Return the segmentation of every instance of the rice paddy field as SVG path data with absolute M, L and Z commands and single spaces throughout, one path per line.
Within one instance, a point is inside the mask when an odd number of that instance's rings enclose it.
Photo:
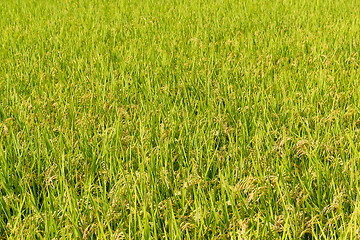
M 354 0 L 129 0 L 1 0 L 0 5 L 0 239 L 360 239 L 360 1 Z

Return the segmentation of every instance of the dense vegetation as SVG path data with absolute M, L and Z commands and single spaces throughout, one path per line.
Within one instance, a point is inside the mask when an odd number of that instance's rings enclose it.
M 360 44 L 360 2 L 355 0 L 247 0 L 243 1 L 223 0 L 56 0 L 2 0 L 0 7 L 0 238 L 16 239 L 278 239 L 354 239 L 360 237 L 360 108 Z

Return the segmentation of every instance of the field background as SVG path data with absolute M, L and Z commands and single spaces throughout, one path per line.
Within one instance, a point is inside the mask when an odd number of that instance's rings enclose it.
M 360 70 L 360 0 L 247 0 L 243 1 L 219 0 L 118 0 L 1 0 L 0 8 L 0 238 L 15 239 L 298 239 L 360 239 L 360 233 L 360 134 Z

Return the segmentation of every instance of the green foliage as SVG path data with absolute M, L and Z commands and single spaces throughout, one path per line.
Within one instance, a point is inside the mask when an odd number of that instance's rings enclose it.
M 0 238 L 9 239 L 287 239 L 360 239 L 359 175 L 360 171 L 360 120 L 359 103 L 360 2 L 353 0 L 285 0 L 250 0 L 242 1 L 220 0 L 191 1 L 175 0 L 57 0 L 3 0 L 0 6 Z

